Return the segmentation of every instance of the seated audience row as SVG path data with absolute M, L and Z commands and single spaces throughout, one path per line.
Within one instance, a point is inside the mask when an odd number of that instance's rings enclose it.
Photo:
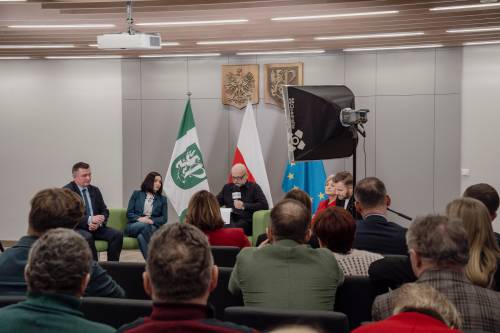
M 500 332 L 500 293 L 475 285 L 469 280 L 464 272 L 469 260 L 468 236 L 460 220 L 437 215 L 430 215 L 425 217 L 416 219 L 410 226 L 407 235 L 407 244 L 409 249 L 411 266 L 417 278 L 416 283 L 427 283 L 445 295 L 458 310 L 463 320 L 463 329 L 481 330 L 485 332 Z M 398 297 L 399 289 L 377 297 L 373 305 L 372 314 L 373 320 L 381 320 L 389 317 L 393 310 L 394 300 Z
M 80 222 L 84 213 L 83 204 L 78 195 L 68 189 L 53 188 L 40 191 L 32 198 L 30 211 L 27 236 L 23 237 L 13 246 L 0 255 L 0 294 L 24 294 L 27 290 L 24 272 L 28 259 L 29 252 L 36 240 L 51 229 L 60 228 L 74 229 Z M 125 297 L 124 291 L 102 268 L 97 262 L 92 261 L 89 282 L 83 293 L 87 296 L 118 297 Z

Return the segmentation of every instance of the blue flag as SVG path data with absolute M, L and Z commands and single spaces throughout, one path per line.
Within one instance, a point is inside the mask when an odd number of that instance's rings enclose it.
M 327 198 L 327 196 L 324 192 L 326 178 L 323 161 L 319 160 L 311 161 L 288 163 L 287 167 L 283 176 L 282 185 L 282 189 L 285 193 L 294 188 L 298 188 L 308 193 L 312 199 L 312 213 L 316 211 L 319 202 Z

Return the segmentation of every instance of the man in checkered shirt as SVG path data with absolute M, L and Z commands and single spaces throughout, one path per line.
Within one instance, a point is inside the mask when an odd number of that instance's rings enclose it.
M 462 226 L 460 221 L 437 215 L 429 215 L 412 223 L 406 235 L 406 239 L 413 271 L 418 278 L 417 283 L 427 283 L 445 295 L 455 305 L 462 317 L 464 330 L 481 330 L 485 332 L 500 332 L 500 293 L 474 285 L 465 277 L 464 270 L 468 260 L 469 248 L 466 233 Z M 372 320 L 382 320 L 392 315 L 394 298 L 398 291 L 397 289 L 385 294 L 378 296 L 375 300 L 372 311 Z

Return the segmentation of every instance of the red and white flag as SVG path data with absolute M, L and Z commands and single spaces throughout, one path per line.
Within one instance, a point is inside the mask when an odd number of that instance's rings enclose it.
M 248 102 L 243 119 L 235 152 L 232 165 L 239 163 L 243 164 L 246 166 L 248 174 L 248 180 L 256 183 L 260 186 L 268 202 L 269 207 L 273 207 L 271 193 L 265 165 L 258 133 L 252 104 Z

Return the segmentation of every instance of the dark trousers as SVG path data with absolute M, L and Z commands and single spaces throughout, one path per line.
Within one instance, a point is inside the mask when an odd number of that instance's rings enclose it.
M 118 230 L 104 226 L 103 226 L 94 231 L 86 230 L 79 228 L 75 229 L 79 234 L 83 236 L 88 243 L 92 252 L 93 259 L 98 262 L 98 258 L 97 251 L 95 245 L 95 240 L 103 240 L 108 242 L 108 246 L 107 255 L 108 261 L 119 261 L 121 251 L 123 242 L 123 233 Z
M 140 250 L 144 258 L 147 259 L 148 249 L 148 245 L 153 234 L 158 228 L 157 226 L 140 222 L 134 222 L 128 224 L 125 230 L 126 235 L 137 238 L 139 245 Z
M 252 221 L 248 221 L 243 219 L 238 219 L 240 220 L 232 221 L 231 222 L 231 223 L 227 225 L 224 226 L 227 228 L 242 228 L 246 236 L 252 236 Z

